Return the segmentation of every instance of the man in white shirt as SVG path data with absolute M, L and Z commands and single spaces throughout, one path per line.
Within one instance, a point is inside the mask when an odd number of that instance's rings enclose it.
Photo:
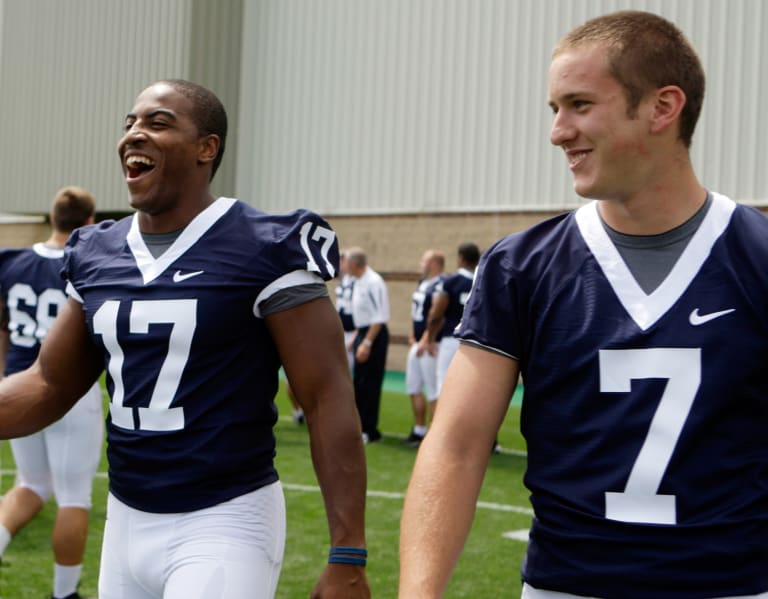
M 390 315 L 388 294 L 386 284 L 380 275 L 367 265 L 367 256 L 361 248 L 350 248 L 347 254 L 347 267 L 349 274 L 355 278 L 352 296 L 352 315 L 357 334 L 353 343 L 354 360 L 353 379 L 356 402 L 361 421 L 364 442 L 368 443 L 377 441 L 382 437 L 378 427 L 379 408 L 381 391 L 385 370 L 389 335 L 387 324 Z

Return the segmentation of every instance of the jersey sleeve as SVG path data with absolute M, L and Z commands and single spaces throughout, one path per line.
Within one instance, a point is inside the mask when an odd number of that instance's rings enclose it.
M 88 273 L 89 268 L 85 265 L 84 254 L 92 243 L 92 237 L 96 231 L 107 228 L 113 225 L 116 221 L 108 220 L 92 225 L 86 225 L 73 231 L 65 244 L 63 262 L 60 275 L 66 283 L 66 294 L 82 303 L 82 298 L 78 291 L 82 286 Z M 90 256 L 98 262 L 99 256 L 96 252 L 91 251 Z
M 522 345 L 523 334 L 520 317 L 522 312 L 519 297 L 519 284 L 514 267 L 513 246 L 507 237 L 494 245 L 484 254 L 478 267 L 474 283 L 461 320 L 455 332 L 455 336 L 465 342 L 517 359 L 522 355 Z
M 270 277 L 271 281 L 259 294 L 256 300 L 257 312 L 263 303 L 286 290 L 295 287 L 309 285 L 333 279 L 338 271 L 339 257 L 338 241 L 335 233 L 328 223 L 318 215 L 310 211 L 301 209 L 288 214 L 275 217 L 270 224 L 270 229 L 267 233 L 268 242 L 264 248 L 266 255 L 258 256 L 260 265 L 271 270 Z

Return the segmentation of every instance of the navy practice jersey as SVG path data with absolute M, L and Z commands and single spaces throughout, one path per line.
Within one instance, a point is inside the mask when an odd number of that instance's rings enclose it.
M 442 279 L 441 275 L 426 279 L 421 279 L 416 289 L 412 294 L 411 313 L 413 335 L 416 341 L 420 340 L 426 329 L 428 320 L 428 315 L 432 305 L 433 295 L 440 284 Z M 438 341 L 442 335 L 441 334 L 437 336 Z
M 63 259 L 64 249 L 54 248 L 39 243 L 30 248 L 0 250 L 0 293 L 7 312 L 10 337 L 5 373 L 6 375 L 26 369 L 35 361 L 39 352 L 41 342 L 50 328 L 61 307 L 66 301 L 64 290 L 65 284 L 60 275 Z
M 436 289 L 436 292 L 448 295 L 448 305 L 445 312 L 442 330 L 442 336 L 450 337 L 454 335 L 454 332 L 462 317 L 465 305 L 470 294 L 472 288 L 474 273 L 464 268 L 460 268 L 458 271 L 443 278 L 440 284 Z
M 635 281 L 602 227 L 595 202 L 498 242 L 484 255 L 457 337 L 518 359 L 525 384 L 521 425 L 528 447 L 527 483 L 535 513 L 523 578 L 534 587 L 604 598 L 639 599 L 724 597 L 768 591 L 768 256 L 768 218 L 715 193 L 710 210 L 667 278 L 648 296 Z
M 341 319 L 343 330 L 348 332 L 355 330 L 352 314 L 352 296 L 355 279 L 350 275 L 346 274 L 340 277 L 339 284 L 335 287 L 336 309 Z
M 167 251 L 154 260 L 142 240 L 136 216 L 80 229 L 70 238 L 64 271 L 70 293 L 83 304 L 87 324 L 95 344 L 103 351 L 111 402 L 107 425 L 110 491 L 123 502 L 142 511 L 165 513 L 189 511 L 217 504 L 275 481 L 273 426 L 278 415 L 273 400 L 278 387 L 279 356 L 261 315 L 260 303 L 282 289 L 332 279 L 338 266 L 338 248 L 334 232 L 323 219 L 305 210 L 282 216 L 267 215 L 233 199 L 220 198 L 192 221 Z

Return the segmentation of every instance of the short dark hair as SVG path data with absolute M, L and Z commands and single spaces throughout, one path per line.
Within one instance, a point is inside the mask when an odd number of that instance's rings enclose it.
M 217 171 L 224 154 L 228 123 L 225 108 L 217 96 L 210 90 L 198 84 L 183 79 L 166 79 L 157 83 L 166 83 L 191 101 L 193 105 L 193 112 L 192 117 L 201 136 L 215 134 L 219 139 L 219 150 L 212 164 L 211 181 Z
M 685 94 L 686 101 L 680 116 L 679 138 L 686 147 L 690 147 L 705 95 L 705 75 L 697 53 L 681 31 L 671 22 L 655 14 L 641 11 L 620 11 L 589 20 L 563 37 L 552 52 L 554 57 L 572 48 L 589 44 L 603 44 L 607 46 L 610 74 L 624 89 L 630 117 L 634 117 L 640 102 L 648 91 L 670 85 L 678 86 Z
M 50 216 L 52 225 L 55 230 L 66 233 L 70 233 L 79 227 L 84 226 L 95 213 L 95 202 L 91 193 L 81 187 L 75 186 L 67 186 L 57 191 L 53 202 Z
M 480 252 L 478 246 L 471 242 L 465 242 L 458 246 L 458 254 L 466 265 L 473 268 L 477 266 L 480 258 Z
M 347 249 L 345 253 L 346 255 L 347 262 L 355 265 L 361 267 L 367 266 L 367 256 L 365 252 L 362 248 L 358 247 L 352 247 Z

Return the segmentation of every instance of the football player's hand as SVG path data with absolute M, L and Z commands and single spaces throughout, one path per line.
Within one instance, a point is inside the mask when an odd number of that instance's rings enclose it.
M 370 599 L 371 595 L 364 567 L 344 564 L 328 564 L 319 579 L 310 595 L 310 599 Z

